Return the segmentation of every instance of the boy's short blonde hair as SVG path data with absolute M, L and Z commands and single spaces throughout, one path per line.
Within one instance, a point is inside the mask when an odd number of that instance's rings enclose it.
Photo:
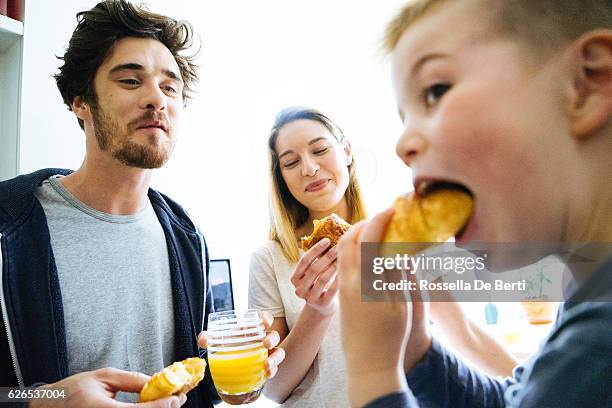
M 499 34 L 507 36 L 525 44 L 540 54 L 555 50 L 577 38 L 584 33 L 599 28 L 612 29 L 612 0 L 452 0 L 466 2 L 476 6 L 492 29 Z M 404 6 L 387 26 L 383 46 L 387 52 L 393 52 L 403 32 L 423 15 L 449 0 L 413 0 Z

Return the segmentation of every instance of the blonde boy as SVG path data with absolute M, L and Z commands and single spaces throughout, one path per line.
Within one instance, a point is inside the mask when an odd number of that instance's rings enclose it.
M 612 124 L 612 1 L 599 0 L 435 0 L 410 2 L 388 26 L 385 44 L 392 57 L 392 75 L 398 109 L 405 128 L 397 144 L 397 155 L 413 170 L 415 190 L 430 181 L 449 181 L 465 185 L 474 195 L 475 209 L 465 231 L 456 239 L 460 242 L 501 242 L 612 243 Z M 353 406 L 383 407 L 408 406 L 518 406 L 523 407 L 612 406 L 612 302 L 612 258 L 590 269 L 571 270 L 579 287 L 575 297 L 563 306 L 550 336 L 535 358 L 516 368 L 513 378 L 491 378 L 463 363 L 428 333 L 426 313 L 423 302 L 399 303 L 392 308 L 383 303 L 360 303 L 360 242 L 379 242 L 392 212 L 387 211 L 353 228 L 341 243 L 339 253 L 340 295 L 350 395 Z

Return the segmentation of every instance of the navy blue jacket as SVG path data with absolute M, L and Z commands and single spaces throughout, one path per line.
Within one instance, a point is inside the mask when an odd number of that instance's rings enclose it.
M 67 351 L 61 293 L 57 270 L 50 242 L 50 236 L 44 211 L 34 193 L 44 180 L 55 174 L 67 175 L 72 171 L 60 169 L 45 169 L 0 183 L 0 274 L 2 282 L 0 289 L 0 386 L 29 386 L 39 382 L 50 383 L 58 381 L 68 376 Z M 196 343 L 196 335 L 205 328 L 208 314 L 213 311 L 212 291 L 208 281 L 208 256 L 205 242 L 184 210 L 176 203 L 151 188 L 148 195 L 166 237 L 174 303 L 175 332 L 174 345 L 174 361 L 202 354 Z M 218 398 L 212 385 L 210 373 L 207 368 L 206 381 L 189 394 L 186 407 L 211 407 Z

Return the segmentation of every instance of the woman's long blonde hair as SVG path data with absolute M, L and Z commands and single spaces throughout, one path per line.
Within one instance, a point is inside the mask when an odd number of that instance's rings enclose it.
M 268 141 L 270 169 L 270 223 L 269 238 L 279 243 L 286 258 L 291 262 L 297 262 L 300 257 L 298 244 L 295 235 L 295 230 L 307 221 L 309 214 L 308 209 L 292 196 L 282 176 L 278 156 L 275 149 L 276 142 L 280 131 L 283 126 L 296 120 L 312 120 L 322 124 L 335 138 L 340 145 L 344 144 L 346 140 L 340 128 L 321 112 L 309 108 L 293 107 L 282 110 L 277 116 Z M 348 222 L 353 224 L 367 217 L 361 191 L 357 178 L 355 160 L 354 158 L 348 166 L 349 174 L 349 181 L 345 196 L 349 211 Z

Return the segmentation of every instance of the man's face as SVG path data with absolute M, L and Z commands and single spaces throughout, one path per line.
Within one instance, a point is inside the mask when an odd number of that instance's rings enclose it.
M 404 130 L 397 144 L 397 155 L 413 169 L 415 189 L 419 191 L 426 183 L 448 181 L 461 184 L 473 192 L 475 203 L 474 212 L 464 231 L 457 238 L 459 242 L 501 242 L 554 241 L 560 239 L 564 228 L 568 188 L 571 178 L 567 164 L 573 149 L 561 96 L 561 65 L 554 61 L 535 64 L 516 43 L 487 31 L 484 17 L 456 2 L 447 2 L 419 19 L 404 32 L 392 56 L 392 73 L 398 108 L 404 124 Z
M 99 148 L 126 165 L 141 168 L 159 168 L 167 162 L 176 142 L 176 130 L 183 107 L 182 91 L 183 85 L 177 63 L 168 49 L 160 42 L 152 39 L 132 38 L 125 38 L 118 41 L 113 48 L 111 54 L 98 69 L 94 79 L 97 101 L 91 108 L 91 116 L 94 132 Z

